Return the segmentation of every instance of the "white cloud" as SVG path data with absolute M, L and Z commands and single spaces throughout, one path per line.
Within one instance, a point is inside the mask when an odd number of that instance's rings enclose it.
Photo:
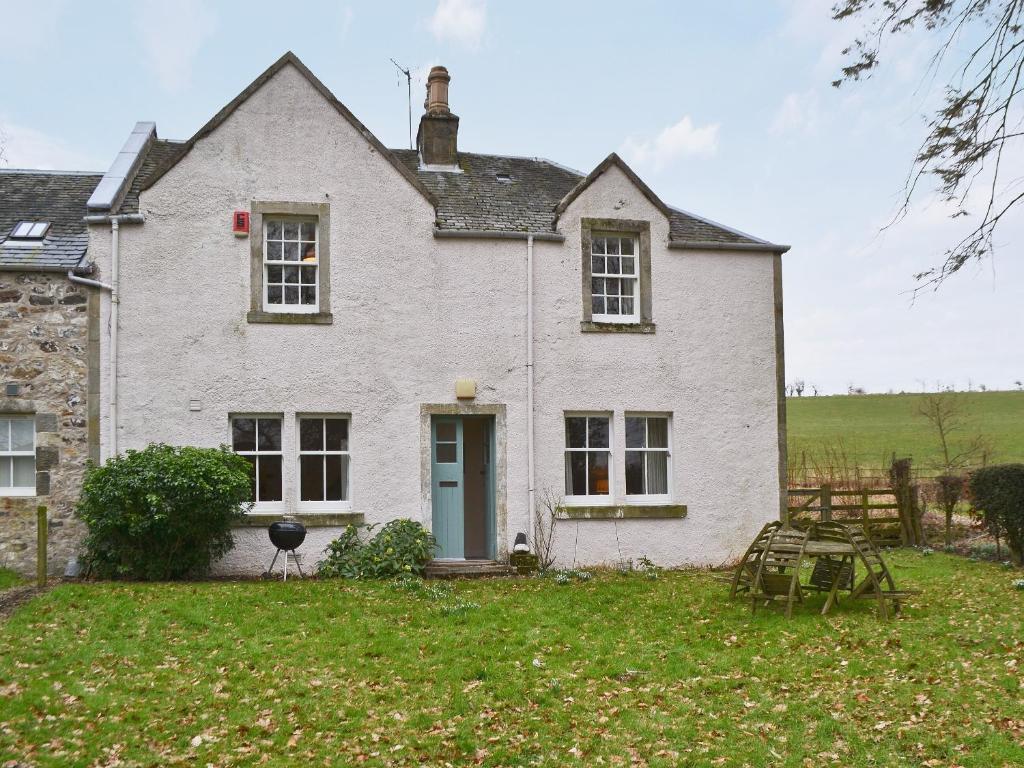
M 33 2 L 26 2 L 4 5 L 3 14 L 5 34 L 0 49 L 0 58 L 26 61 L 41 56 L 53 54 L 53 45 L 57 39 L 57 30 L 59 19 L 68 4 L 67 0 L 33 0 Z M 40 44 L 44 40 L 48 44 Z
M 475 49 L 479 47 L 486 27 L 486 7 L 483 0 L 439 0 L 437 7 L 429 23 L 432 32 L 439 41 L 450 39 Z
M 794 92 L 787 94 L 772 120 L 771 129 L 773 133 L 784 135 L 804 134 L 809 135 L 816 132 L 821 120 L 821 111 L 819 98 L 816 92 L 812 91 L 801 93 Z
M 86 152 L 80 151 L 62 139 L 51 136 L 32 128 L 12 123 L 0 116 L 0 165 L 11 168 L 30 168 L 48 170 L 76 170 L 99 171 L 105 170 L 107 164 Z
M 339 9 L 338 21 L 339 25 L 339 40 L 344 40 L 347 38 L 352 25 L 354 14 L 353 10 L 350 5 Z
M 162 88 L 170 92 L 180 92 L 190 84 L 193 63 L 203 44 L 215 31 L 217 21 L 216 14 L 201 0 L 179 0 L 173 3 L 162 0 L 144 0 L 136 7 L 135 26 L 152 67 Z
M 659 171 L 683 156 L 712 155 L 717 153 L 719 124 L 715 123 L 697 127 L 689 116 L 684 116 L 680 121 L 665 128 L 653 139 L 637 140 L 630 136 L 623 144 L 621 150 L 628 162 Z

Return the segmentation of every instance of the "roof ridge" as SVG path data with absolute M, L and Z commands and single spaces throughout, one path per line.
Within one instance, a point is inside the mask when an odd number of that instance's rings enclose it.
M 51 175 L 56 176 L 62 175 L 71 176 L 103 176 L 104 171 L 87 171 L 65 170 L 35 169 L 27 168 L 0 168 L 0 173 L 25 174 Z

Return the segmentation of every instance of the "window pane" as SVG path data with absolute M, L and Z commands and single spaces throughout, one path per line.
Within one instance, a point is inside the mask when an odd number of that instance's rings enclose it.
M 324 501 L 324 457 L 320 455 L 302 455 L 300 459 L 300 501 Z
M 341 489 L 340 500 L 345 501 L 350 500 L 350 484 L 349 479 L 351 470 L 350 465 L 351 460 L 349 456 L 345 455 L 340 457 L 341 465 L 341 473 L 340 477 L 341 483 Z
M 632 238 L 623 238 L 621 241 L 621 253 L 624 255 L 630 255 L 634 253 L 634 243 Z
M 667 477 L 668 453 L 661 451 L 647 452 L 647 486 L 646 493 L 651 494 L 668 494 L 667 481 Z
M 326 419 L 326 449 L 330 451 L 347 451 L 349 440 L 347 419 Z
M 588 495 L 608 495 L 610 486 L 609 481 L 608 461 L 609 457 L 608 453 L 604 452 L 587 452 L 588 464 Z
M 284 291 L 284 304 L 299 304 L 299 289 L 297 285 L 295 286 L 285 286 Z
M 600 295 L 605 293 L 605 285 L 606 281 L 602 278 L 594 278 L 591 282 L 591 286 L 592 294 Z
M 610 255 L 619 255 L 619 242 L 618 238 L 607 238 L 606 241 L 607 253 Z
M 301 304 L 311 306 L 316 304 L 316 286 L 302 286 L 300 290 L 301 298 Z
M 586 417 L 566 417 L 566 447 L 571 448 L 586 448 Z
M 622 298 L 620 304 L 621 315 L 634 315 L 634 300 L 631 298 Z
M 282 258 L 282 244 L 279 242 L 268 242 L 267 245 L 266 259 L 269 261 L 280 261 Z
M 302 256 L 302 260 L 306 262 L 315 262 L 317 258 L 316 248 L 314 243 L 303 243 L 300 249 Z
M 450 422 L 439 422 L 436 427 L 437 440 L 440 442 L 455 442 L 457 438 L 457 424 Z
M 233 450 L 238 451 L 256 451 L 256 444 L 255 432 L 256 426 L 255 419 L 249 418 L 237 418 L 232 421 L 232 442 Z
M 626 493 L 630 495 L 640 495 L 645 493 L 644 486 L 643 453 L 639 451 L 626 451 L 625 456 Z
M 324 432 L 322 419 L 300 419 L 300 450 L 305 451 L 321 451 L 324 447 Z
M 0 419 L 0 451 L 6 451 L 10 450 L 9 433 L 9 429 L 10 419 Z
M 589 438 L 588 447 L 593 448 L 605 448 L 609 447 L 609 419 L 605 417 L 588 417 L 588 436 Z
M 285 240 L 297 240 L 299 235 L 299 223 L 292 221 L 286 221 L 283 225 L 283 236 Z
M 600 255 L 605 253 L 605 242 L 604 238 L 597 237 L 592 239 L 592 254 Z
M 633 417 L 627 416 L 625 419 L 625 446 L 628 448 L 640 448 L 645 447 L 645 419 L 642 417 Z
M 283 268 L 284 283 L 295 284 L 299 284 L 299 268 L 296 266 L 288 266 Z
M 625 275 L 635 275 L 635 259 L 632 257 L 621 257 L 621 272 Z
M 283 272 L 281 266 L 267 266 L 267 277 L 268 283 L 279 283 L 283 282 Z
M 325 457 L 326 483 L 326 501 L 341 501 L 346 500 L 345 489 L 346 484 L 344 481 L 343 472 L 347 467 L 348 457 L 334 455 Z
M 603 274 L 605 270 L 605 258 L 602 256 L 592 256 L 592 274 Z
M 281 451 L 281 420 L 270 418 L 264 419 L 258 419 L 258 450 L 263 451 Z
M 316 285 L 317 268 L 314 266 L 303 266 L 301 269 L 301 283 L 307 285 Z
M 625 297 L 633 297 L 635 294 L 635 286 L 637 281 L 634 279 L 620 279 L 620 294 Z
M 586 495 L 586 452 L 578 451 L 570 451 L 566 453 L 566 495 Z
M 615 278 L 609 278 L 604 281 L 605 283 L 606 289 L 605 293 L 610 296 L 618 296 L 620 292 L 620 280 Z
M 592 299 L 592 315 L 600 315 L 605 314 L 605 300 L 603 296 L 594 296 Z
M 647 419 L 648 429 L 648 443 L 649 447 L 664 448 L 668 447 L 668 434 L 667 426 L 668 422 L 667 418 L 662 418 L 652 417 Z
M 620 313 L 619 304 L 619 299 L 616 297 L 608 297 L 606 304 L 607 304 L 606 313 L 610 315 L 616 315 Z
M 299 244 L 295 242 L 284 242 L 282 253 L 283 254 L 282 258 L 286 261 L 299 261 Z
M 19 457 L 13 457 L 13 486 L 21 488 L 35 488 L 35 460 L 33 456 L 21 456 Z
M 15 419 L 11 421 L 11 436 L 12 450 L 17 451 L 31 451 L 34 447 L 34 421 L 29 419 Z
M 438 443 L 436 446 L 436 463 L 457 463 L 457 443 Z
M 9 457 L 0 457 L 0 487 L 6 488 L 11 487 L 12 470 L 11 465 L 12 459 Z
M 281 456 L 259 456 L 258 461 L 259 487 L 259 501 L 282 501 Z
M 267 220 L 267 240 L 280 240 L 282 232 L 282 222 L 277 220 Z
M 616 256 L 609 256 L 607 259 L 607 270 L 608 274 L 620 274 L 620 258 Z
M 279 285 L 276 286 L 268 285 L 267 292 L 267 296 L 268 304 L 279 305 L 282 303 L 283 293 L 283 288 Z
M 307 241 L 311 241 L 315 240 L 315 224 L 312 222 L 303 222 L 301 225 L 301 239 Z

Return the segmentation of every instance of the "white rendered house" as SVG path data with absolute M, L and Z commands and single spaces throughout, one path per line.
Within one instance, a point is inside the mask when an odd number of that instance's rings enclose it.
M 780 255 L 787 249 L 667 206 L 613 153 L 587 176 L 545 160 L 460 152 L 444 68 L 432 70 L 416 151 L 387 149 L 291 54 L 286 54 L 186 142 L 160 140 L 152 123 L 140 123 L 90 201 L 90 257 L 117 294 L 102 294 L 102 455 L 157 442 L 213 446 L 229 443 L 254 466 L 253 526 L 238 530 L 235 550 L 217 566 L 221 572 L 260 572 L 272 553 L 263 526 L 285 515 L 299 518 L 311 531 L 302 552 L 311 561 L 347 522 L 413 518 L 433 529 L 441 558 L 504 559 L 518 531 L 530 532 L 544 496 L 560 502 L 555 544 L 561 563 L 608 564 L 646 556 L 660 565 L 716 564 L 738 554 L 764 522 L 777 516 L 785 478 Z

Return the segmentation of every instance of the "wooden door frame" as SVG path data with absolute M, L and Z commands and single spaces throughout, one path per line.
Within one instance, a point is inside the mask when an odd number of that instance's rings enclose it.
M 493 416 L 493 492 L 495 539 L 493 543 L 496 560 L 508 560 L 507 515 L 507 407 L 503 404 L 486 405 L 480 404 L 446 403 L 442 404 L 420 404 L 421 507 L 421 521 L 428 529 L 432 528 L 433 516 L 432 493 L 432 416 Z

